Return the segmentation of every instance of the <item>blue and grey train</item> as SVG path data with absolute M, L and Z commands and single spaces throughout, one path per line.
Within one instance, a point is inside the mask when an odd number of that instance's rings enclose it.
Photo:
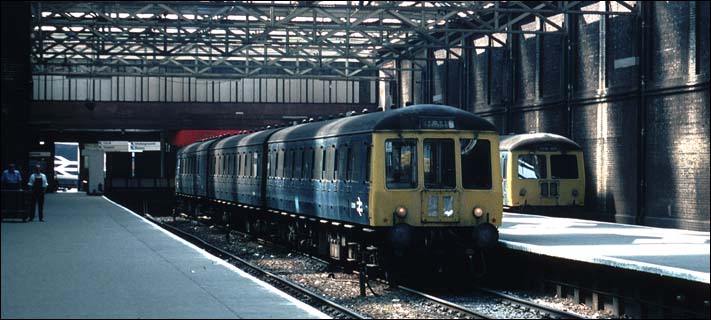
M 235 227 L 259 234 L 272 236 L 336 260 L 385 263 L 394 255 L 471 253 L 496 244 L 502 216 L 502 185 L 498 158 L 499 137 L 494 126 L 480 117 L 453 107 L 437 105 L 417 105 L 400 109 L 356 115 L 200 141 L 177 151 L 176 191 L 180 210 L 186 214 L 228 221 Z

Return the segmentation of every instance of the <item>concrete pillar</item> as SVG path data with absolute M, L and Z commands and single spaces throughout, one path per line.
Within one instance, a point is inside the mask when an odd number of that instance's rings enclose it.
M 86 156 L 87 158 L 89 172 L 88 177 L 88 188 L 87 193 L 91 194 L 92 193 L 99 192 L 99 184 L 102 184 L 104 190 L 106 190 L 104 172 L 104 151 L 96 144 L 87 144 L 82 151 L 82 156 Z

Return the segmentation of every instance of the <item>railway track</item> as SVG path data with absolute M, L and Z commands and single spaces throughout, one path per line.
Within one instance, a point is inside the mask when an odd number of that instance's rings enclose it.
M 284 279 L 285 274 L 279 273 L 279 275 L 261 268 L 220 248 L 210 244 L 206 241 L 196 236 L 153 218 L 148 217 L 155 223 L 199 246 L 233 263 L 238 262 L 247 269 L 260 270 L 249 273 L 256 273 L 269 275 L 266 281 L 298 298 L 301 293 L 293 291 L 305 290 L 307 294 L 299 299 L 304 301 L 337 318 L 364 318 L 364 315 L 347 307 L 341 306 L 334 302 L 326 299 L 319 294 L 291 281 Z M 399 289 L 417 298 L 416 304 L 426 308 L 433 309 L 452 318 L 473 319 L 489 319 L 511 317 L 501 314 L 478 311 L 467 304 L 477 305 L 476 299 L 467 302 L 467 295 L 460 295 L 457 300 L 462 302 L 458 303 L 403 286 L 398 286 Z M 494 296 L 490 303 L 498 305 L 497 307 L 483 307 L 479 305 L 479 309 L 515 309 L 514 314 L 542 318 L 582 318 L 578 315 L 557 310 L 495 291 L 479 287 L 479 293 L 470 293 L 471 297 L 486 295 Z M 242 235 L 256 242 L 269 245 L 280 250 L 286 250 L 324 265 L 328 265 L 327 261 L 302 252 L 295 252 L 274 242 L 233 230 L 237 234 Z M 226 232 L 219 226 L 215 226 L 215 234 L 222 234 Z M 385 280 L 375 280 L 384 286 L 389 286 Z M 276 284 L 283 281 L 289 284 L 284 287 Z M 316 303 L 312 303 L 312 299 L 317 299 Z M 326 300 L 326 302 L 317 300 Z
M 585 319 L 579 315 L 560 310 L 555 309 L 530 301 L 517 298 L 513 296 L 489 289 L 480 287 L 476 290 L 486 294 L 494 296 L 504 305 L 516 308 L 524 312 L 535 314 L 546 319 Z M 414 289 L 402 286 L 397 287 L 412 294 L 420 296 L 435 303 L 454 310 L 454 315 L 458 315 L 467 316 L 478 319 L 495 319 L 496 317 L 483 313 L 477 311 L 465 305 L 446 300 Z M 481 295 L 481 293 L 473 293 L 473 295 Z M 465 300 L 466 296 L 460 299 Z
M 175 234 L 201 248 L 217 256 L 238 267 L 244 271 L 260 279 L 302 301 L 337 319 L 367 319 L 363 315 L 327 299 L 316 293 L 286 279 L 268 271 L 209 243 L 191 234 L 157 220 L 150 216 L 146 217 L 155 224 Z
M 464 307 L 452 302 L 447 301 L 414 289 L 398 285 L 398 288 L 404 291 L 416 296 L 425 301 L 424 304 L 430 307 L 435 308 L 456 318 L 465 319 L 495 319 L 486 315 Z M 271 241 L 238 231 L 233 231 L 258 242 L 265 243 L 283 250 L 294 251 L 280 244 Z M 295 253 L 328 266 L 329 262 L 317 257 L 300 251 L 296 251 Z M 389 286 L 389 284 L 384 279 L 374 279 L 384 285 Z M 222 225 L 217 228 L 224 228 Z M 358 270 L 353 272 L 358 274 Z
M 518 308 L 526 308 L 541 315 L 545 318 L 556 319 L 585 319 L 580 315 L 560 310 L 559 310 L 540 304 L 530 301 L 522 299 L 491 289 L 479 287 L 478 290 L 495 296 L 501 299 L 507 304 L 520 306 Z

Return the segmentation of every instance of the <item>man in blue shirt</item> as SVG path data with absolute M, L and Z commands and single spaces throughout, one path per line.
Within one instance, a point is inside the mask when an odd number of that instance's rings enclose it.
M 8 169 L 2 173 L 2 189 L 12 189 L 14 190 L 21 189 L 21 185 L 22 179 L 20 172 L 17 170 L 15 170 L 15 164 L 9 164 Z

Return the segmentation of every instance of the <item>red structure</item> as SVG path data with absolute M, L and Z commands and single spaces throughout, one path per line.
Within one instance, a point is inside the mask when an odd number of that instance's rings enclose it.
M 201 139 L 217 136 L 225 135 L 238 134 L 244 130 L 179 130 L 171 140 L 171 144 L 175 146 L 180 147 L 190 144 Z

